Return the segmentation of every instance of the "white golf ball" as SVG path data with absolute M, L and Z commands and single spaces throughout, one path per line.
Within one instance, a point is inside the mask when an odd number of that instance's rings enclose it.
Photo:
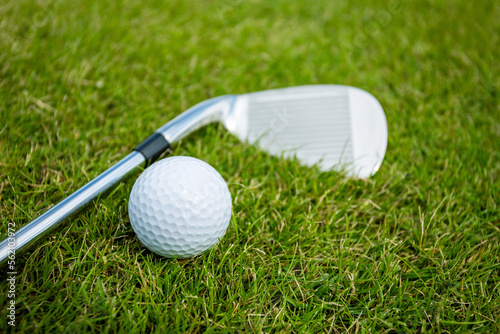
M 227 230 L 231 216 L 231 197 L 227 184 L 218 172 L 211 165 L 192 157 L 177 156 L 161 160 L 153 164 L 142 173 L 136 181 L 132 189 L 129 200 L 128 209 L 131 224 L 140 241 L 150 250 L 165 257 L 186 258 L 194 256 L 203 252 L 215 245 Z

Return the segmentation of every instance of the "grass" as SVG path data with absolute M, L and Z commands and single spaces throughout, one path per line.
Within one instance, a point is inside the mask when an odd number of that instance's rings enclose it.
M 332 83 L 356 86 L 375 94 L 385 109 L 389 125 L 389 143 L 386 158 L 378 174 L 367 180 L 348 179 L 335 172 L 324 173 L 273 157 L 240 142 L 217 125 L 207 126 L 175 147 L 174 154 L 198 157 L 214 166 L 227 181 L 233 198 L 233 217 L 229 231 L 218 245 L 204 255 L 184 261 L 162 259 L 141 246 L 130 225 L 127 213 L 128 196 L 135 176 L 48 237 L 29 253 L 17 257 L 16 327 L 6 325 L 8 299 L 3 292 L 0 298 L 0 330 L 31 332 L 358 332 L 442 332 L 500 332 L 500 215 L 498 207 L 499 181 L 499 82 L 500 7 L 492 1 L 402 1 L 316 2 L 215 0 L 211 1 L 11 1 L 0 3 L 0 215 L 3 238 L 11 221 L 18 229 L 119 160 L 151 132 L 187 108 L 210 97 L 304 84 Z M 2 273 L 2 291 L 7 291 L 6 274 Z

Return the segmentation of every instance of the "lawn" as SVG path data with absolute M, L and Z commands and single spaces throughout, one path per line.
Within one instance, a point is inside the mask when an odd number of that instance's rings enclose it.
M 219 125 L 211 125 L 191 135 L 175 146 L 172 154 L 196 157 L 214 166 L 227 182 L 233 198 L 233 215 L 228 233 L 212 250 L 196 258 L 180 261 L 161 258 L 142 247 L 131 227 L 127 212 L 128 196 L 137 174 L 70 220 L 27 253 L 16 257 L 16 327 L 8 326 L 7 269 L 1 268 L 0 331 L 28 332 L 286 332 L 329 333 L 500 332 L 500 219 L 499 200 L 500 144 L 500 5 L 492 1 L 291 1 L 287 0 L 139 1 L 41 1 L 9 0 L 0 2 L 0 217 L 4 239 L 9 221 L 20 228 L 121 159 L 153 131 L 189 107 L 213 96 L 308 84 L 343 84 L 363 88 L 378 98 L 386 112 L 389 131 L 387 154 L 380 170 L 370 179 L 350 179 L 339 173 L 300 166 L 298 162 L 272 157 L 252 146 L 243 144 Z

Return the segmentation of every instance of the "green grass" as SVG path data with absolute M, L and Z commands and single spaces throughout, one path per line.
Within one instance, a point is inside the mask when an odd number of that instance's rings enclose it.
M 211 125 L 177 144 L 173 154 L 193 156 L 212 164 L 227 181 L 233 198 L 233 219 L 225 238 L 207 254 L 185 261 L 163 259 L 146 250 L 134 235 L 127 213 L 128 195 L 135 177 L 64 225 L 27 254 L 18 256 L 16 328 L 6 325 L 7 293 L 0 296 L 0 331 L 49 332 L 357 332 L 443 332 L 500 332 L 500 213 L 498 208 L 500 123 L 499 100 L 500 7 L 492 1 L 313 1 L 241 1 L 237 0 L 191 1 L 11 1 L 0 2 L 0 215 L 3 239 L 10 221 L 20 228 L 126 155 L 140 141 L 183 110 L 209 97 L 305 84 L 333 83 L 357 86 L 374 94 L 385 108 L 389 126 L 389 142 L 386 158 L 378 174 L 367 180 L 354 180 L 269 156 L 229 135 L 221 126 Z M 2 268 L 2 291 L 7 291 L 6 274 Z

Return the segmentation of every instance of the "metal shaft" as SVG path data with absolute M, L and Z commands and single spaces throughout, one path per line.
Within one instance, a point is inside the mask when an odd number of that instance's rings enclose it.
M 8 259 L 10 254 L 15 250 L 16 255 L 25 250 L 32 244 L 52 230 L 72 214 L 78 211 L 102 194 L 113 187 L 119 182 L 125 178 L 145 164 L 145 158 L 141 153 L 134 151 L 113 166 L 53 207 L 24 227 L 18 230 L 12 238 L 7 238 L 0 243 L 0 266 L 4 264 Z M 15 240 L 15 247 L 12 249 L 13 243 L 9 243 L 9 239 Z
M 17 255 L 26 250 L 38 240 L 54 229 L 67 218 L 77 212 L 99 196 L 111 189 L 118 183 L 136 171 L 141 167 L 145 167 L 156 160 L 166 148 L 197 129 L 209 123 L 222 120 L 223 116 L 228 113 L 236 96 L 224 96 L 203 102 L 189 109 L 169 122 L 159 129 L 151 136 L 136 147 L 134 151 L 103 173 L 68 197 L 22 228 L 15 232 L 14 236 L 4 239 L 0 244 L 0 267 L 6 263 L 10 254 L 15 251 Z

